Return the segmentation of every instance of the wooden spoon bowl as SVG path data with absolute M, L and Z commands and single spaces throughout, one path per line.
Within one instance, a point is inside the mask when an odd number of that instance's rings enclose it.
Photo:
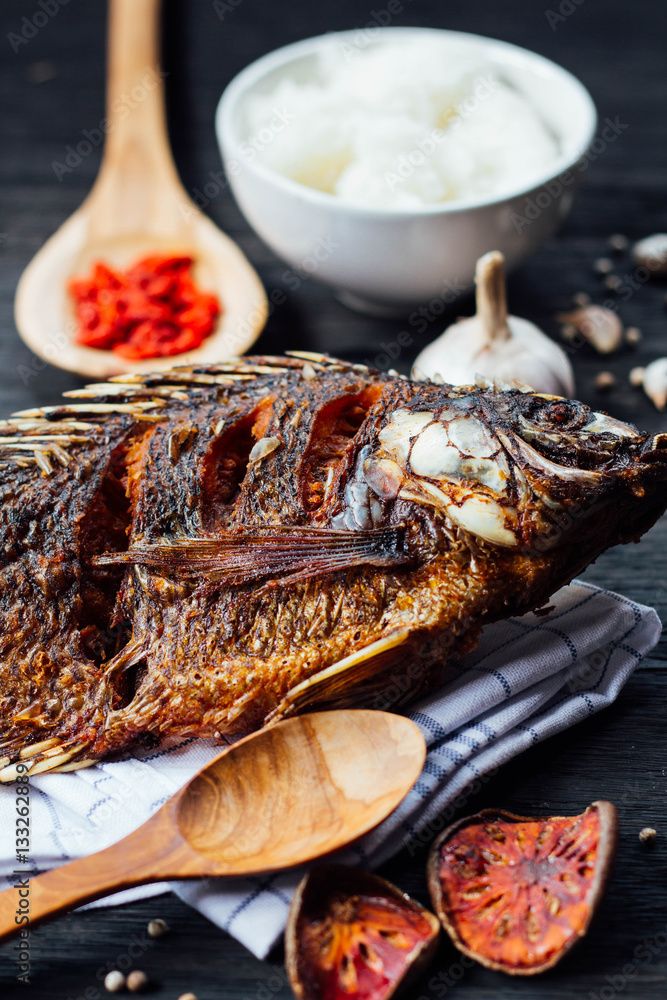
M 336 849 L 349 841 L 352 830 L 359 837 L 393 809 L 417 777 L 423 763 L 424 743 L 420 730 L 402 717 L 360 710 L 317 713 L 279 723 L 238 744 L 192 779 L 179 798 L 176 819 L 182 837 L 196 853 L 216 866 L 216 873 L 226 874 L 225 866 L 235 867 L 241 862 L 245 872 L 256 872 L 293 865 Z
M 33 352 L 53 365 L 102 380 L 119 373 L 155 371 L 181 364 L 213 362 L 244 353 L 260 334 L 269 310 L 261 281 L 237 245 L 200 212 L 182 187 L 171 155 L 166 128 L 163 84 L 158 62 L 158 20 L 160 0 L 110 0 L 106 136 L 103 161 L 96 183 L 84 203 L 41 248 L 21 276 L 15 297 L 15 319 L 20 335 Z M 198 349 L 177 356 L 129 362 L 112 352 L 75 344 L 77 323 L 66 286 L 71 276 L 86 276 L 97 259 L 123 269 L 145 255 L 157 253 L 188 255 L 195 259 L 194 278 L 203 290 L 218 294 L 223 310 L 215 331 Z M 132 108 L 128 104 L 128 95 L 133 95 Z
M 155 881 L 255 874 L 300 864 L 336 850 L 368 832 L 389 815 L 403 799 L 421 772 L 427 748 L 418 726 L 403 717 L 371 710 L 342 710 L 295 717 L 266 728 L 233 745 L 208 764 L 139 829 L 111 847 L 29 880 L 30 922 L 32 926 L 69 909 L 120 890 Z M 11 887 L 0 894 L 0 940 L 20 932 L 15 920 L 20 889 Z

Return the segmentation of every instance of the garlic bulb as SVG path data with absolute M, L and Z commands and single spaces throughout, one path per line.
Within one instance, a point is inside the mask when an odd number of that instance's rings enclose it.
M 667 357 L 663 357 L 652 362 L 644 369 L 642 382 L 644 390 L 654 403 L 659 410 L 664 410 L 667 405 Z
M 658 233 L 647 237 L 634 244 L 632 248 L 632 257 L 635 263 L 646 268 L 650 273 L 663 276 L 667 273 L 667 233 Z
M 478 259 L 475 276 L 477 312 L 475 316 L 455 323 L 420 353 L 414 364 L 412 375 L 417 379 L 440 377 L 446 382 L 456 385 L 474 384 L 477 375 L 508 383 L 517 382 L 528 386 L 536 391 L 556 395 L 572 396 L 574 392 L 574 379 L 571 365 L 564 351 L 531 322 L 507 314 L 503 254 L 495 250 Z

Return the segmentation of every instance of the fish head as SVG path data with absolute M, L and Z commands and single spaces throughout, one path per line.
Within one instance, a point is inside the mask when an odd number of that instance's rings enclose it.
M 388 412 L 377 434 L 377 445 L 362 463 L 365 481 L 379 500 L 411 502 L 429 507 L 437 516 L 482 541 L 502 547 L 541 552 L 589 531 L 595 513 L 614 505 L 613 517 L 629 538 L 645 529 L 667 505 L 667 434 L 648 436 L 629 425 L 576 401 L 511 388 L 430 386 L 421 388 L 410 400 Z M 609 515 L 605 515 L 605 529 L 609 531 Z

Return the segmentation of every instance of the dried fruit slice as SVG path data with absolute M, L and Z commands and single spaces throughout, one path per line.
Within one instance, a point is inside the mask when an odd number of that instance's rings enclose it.
M 390 883 L 374 875 L 337 865 L 327 865 L 316 868 L 300 883 L 292 903 L 286 934 L 286 965 L 293 990 L 299 1000 L 388 1000 L 398 988 L 415 978 L 431 959 L 437 947 L 439 925 L 436 917 Z
M 455 822 L 433 843 L 428 862 L 429 885 L 434 906 L 445 929 L 460 950 L 487 967 L 513 974 L 530 975 L 552 967 L 587 930 L 605 884 L 616 845 L 617 822 L 615 806 L 608 802 L 595 802 L 580 816 L 531 819 L 498 810 L 488 810 Z

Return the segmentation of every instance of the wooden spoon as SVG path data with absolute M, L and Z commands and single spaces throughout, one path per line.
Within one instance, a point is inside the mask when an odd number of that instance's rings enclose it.
M 380 711 L 344 710 L 310 714 L 280 722 L 241 740 L 210 762 L 138 830 L 105 850 L 30 879 L 27 893 L 18 876 L 16 886 L 0 893 L 0 940 L 17 934 L 23 927 L 15 922 L 16 913 L 27 912 L 32 926 L 71 908 L 130 887 L 157 881 L 254 874 L 303 863 L 342 847 L 372 829 L 396 808 L 420 774 L 427 750 L 419 727 L 405 718 Z
M 82 205 L 41 248 L 21 276 L 15 297 L 15 319 L 20 335 L 33 352 L 58 367 L 101 379 L 132 371 L 151 371 L 182 364 L 216 361 L 242 353 L 256 340 L 267 318 L 267 301 L 261 281 L 237 245 L 200 212 L 182 187 L 169 149 L 164 108 L 164 89 L 158 61 L 158 23 L 160 0 L 110 0 L 106 134 L 103 163 L 93 188 Z M 158 252 L 185 254 L 195 257 L 195 278 L 203 290 L 217 293 L 224 309 L 216 331 L 196 350 L 179 356 L 135 362 L 119 358 L 113 353 L 74 344 L 77 325 L 65 285 L 72 275 L 86 275 L 96 259 L 124 268 L 143 255 Z

